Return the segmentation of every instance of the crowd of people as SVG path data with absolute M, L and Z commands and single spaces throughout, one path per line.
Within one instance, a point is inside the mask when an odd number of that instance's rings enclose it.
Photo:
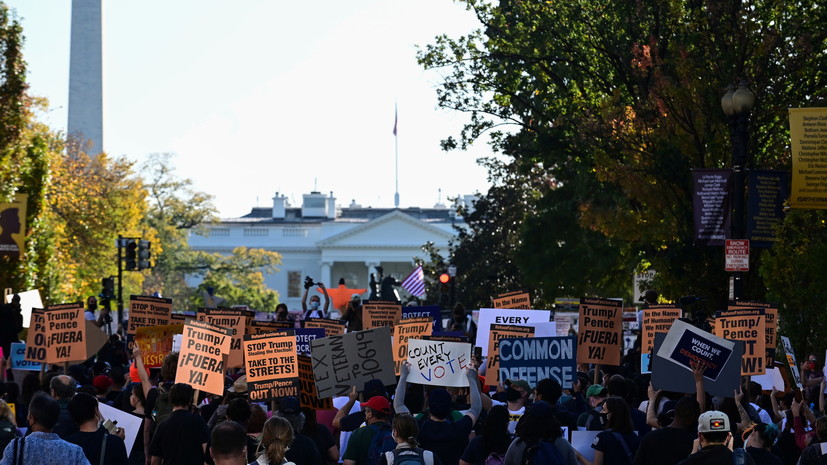
M 409 366 L 404 363 L 396 386 L 384 386 L 378 379 L 352 388 L 348 396 L 333 398 L 334 410 L 315 410 L 302 405 L 298 397 L 286 397 L 263 403 L 251 401 L 243 368 L 226 372 L 225 392 L 220 396 L 197 391 L 186 383 L 175 383 L 179 354 L 169 353 L 160 368 L 146 368 L 139 348 L 130 351 L 116 333 L 94 358 L 80 365 L 54 366 L 10 380 L 7 364 L 2 367 L 0 414 L 0 465 L 77 464 L 199 465 L 203 464 L 314 465 L 432 464 L 451 465 L 675 465 L 706 464 L 807 465 L 827 462 L 827 418 L 824 403 L 825 380 L 815 355 L 808 356 L 802 366 L 803 391 L 765 393 L 758 384 L 747 379 L 730 397 L 709 396 L 704 389 L 703 367 L 694 368 L 695 389 L 685 393 L 657 391 L 633 362 L 619 367 L 579 366 L 573 385 L 565 389 L 554 379 L 542 379 L 533 386 L 524 380 L 504 380 L 497 386 L 485 385 L 483 358 L 474 356 L 474 366 L 465 370 L 469 387 L 442 387 L 408 383 Z M 128 431 L 103 419 L 101 403 L 142 418 L 139 431 Z M 456 307 L 448 326 L 468 334 L 477 329 L 463 307 Z M 576 431 L 595 431 L 590 453 L 572 446 L 569 434 Z M 316 299 L 304 311 L 323 317 L 329 308 Z M 127 436 L 134 438 L 127 450 Z

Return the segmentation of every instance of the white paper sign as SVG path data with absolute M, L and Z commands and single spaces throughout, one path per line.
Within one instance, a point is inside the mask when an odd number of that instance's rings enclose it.
M 483 308 L 485 309 L 480 309 L 477 335 L 476 340 L 476 347 L 481 347 L 483 356 L 487 355 L 490 328 L 491 324 L 506 324 L 524 326 L 533 326 L 533 323 L 546 323 L 550 322 L 551 314 L 549 310 L 496 309 Z M 553 333 L 546 336 L 556 336 L 556 324 Z
M 571 446 L 590 462 L 594 461 L 595 450 L 591 446 L 596 437 L 601 431 L 571 431 Z
M 471 367 L 471 344 L 441 341 L 430 341 L 415 339 L 408 339 L 408 361 L 411 365 L 408 379 L 410 383 L 442 386 L 463 387 L 470 386 L 465 371 L 465 367 Z
M 30 323 L 32 308 L 44 308 L 40 295 L 38 290 L 31 290 L 23 292 L 17 293 L 20 297 L 21 314 L 23 318 L 23 327 L 28 329 Z M 6 303 L 11 303 L 14 294 L 9 294 L 6 298 Z
M 769 390 L 776 389 L 780 391 L 785 391 L 785 382 L 779 369 L 773 367 L 773 368 L 766 368 L 766 374 L 762 375 L 752 375 L 750 379 L 760 384 L 763 390 Z
M 125 438 L 124 441 L 126 447 L 127 455 L 131 452 L 136 439 L 142 425 L 143 419 L 134 415 L 127 413 L 103 403 L 99 403 L 99 409 L 103 418 L 114 422 L 117 421 L 117 426 L 124 429 Z M 134 388 L 141 389 L 140 384 Z

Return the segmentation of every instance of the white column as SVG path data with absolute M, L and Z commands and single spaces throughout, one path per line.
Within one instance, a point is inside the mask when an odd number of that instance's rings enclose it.
M 93 158 L 103 151 L 103 126 L 102 27 L 102 0 L 72 0 L 70 60 L 68 114 L 67 135 L 80 137 L 82 142 L 91 141 L 87 154 Z
M 321 262 L 321 272 L 320 281 L 328 288 L 334 288 L 338 283 L 331 282 L 331 274 L 332 262 Z

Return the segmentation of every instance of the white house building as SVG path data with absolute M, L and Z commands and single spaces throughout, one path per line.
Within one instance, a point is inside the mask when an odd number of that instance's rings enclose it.
M 302 205 L 294 207 L 288 204 L 287 197 L 276 193 L 272 208 L 255 206 L 250 213 L 239 218 L 228 218 L 207 226 L 201 234 L 192 233 L 188 241 L 193 249 L 210 252 L 227 253 L 240 246 L 270 250 L 282 254 L 282 264 L 279 272 L 265 276 L 266 285 L 280 293 L 280 301 L 286 303 L 291 310 L 299 310 L 305 275 L 323 283 L 329 288 L 336 287 L 343 278 L 347 287 L 368 289 L 362 296 L 368 298 L 370 273 L 375 273 L 375 266 L 383 266 L 385 276 L 392 276 L 401 282 L 413 269 L 414 256 L 427 259 L 421 248 L 430 241 L 445 254 L 450 239 L 455 236 L 455 226 L 464 227 L 462 217 L 456 214 L 456 210 L 440 204 L 430 208 L 381 208 L 363 207 L 355 203 L 343 208 L 338 207 L 332 192 L 327 196 L 318 192 L 302 195 Z M 460 201 L 470 206 L 476 196 L 464 196 Z M 399 288 L 400 295 L 406 296 L 405 291 Z

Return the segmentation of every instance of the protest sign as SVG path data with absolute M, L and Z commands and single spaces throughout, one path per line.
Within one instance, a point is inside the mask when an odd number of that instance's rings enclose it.
M 303 321 L 303 328 L 321 328 L 325 330 L 325 337 L 341 335 L 345 333 L 346 324 L 344 321 L 319 318 L 308 318 Z
M 135 335 L 138 327 L 149 326 L 158 326 L 171 324 L 171 317 L 172 299 L 162 298 L 151 296 L 130 295 L 129 320 L 126 334 Z
M 499 341 L 499 380 L 518 379 L 524 380 L 534 387 L 539 380 L 547 378 L 555 380 L 565 389 L 571 389 L 576 375 L 576 359 L 575 355 L 576 339 L 573 335 L 561 337 L 507 338 Z
M 390 327 L 383 327 L 370 330 L 359 331 L 313 340 L 311 344 L 314 375 L 319 396 L 323 398 L 327 397 L 347 395 L 352 386 L 362 387 L 364 383 L 372 379 L 378 379 L 386 385 L 396 384 L 392 352 Z
M 430 316 L 417 318 L 403 319 L 393 328 L 393 347 L 395 371 L 398 376 L 401 365 L 407 359 L 408 343 L 408 339 L 419 339 L 423 336 L 428 336 L 432 334 L 433 326 Z
M 84 320 L 85 326 L 85 339 L 86 353 L 88 357 L 93 357 L 105 345 L 109 338 L 109 337 L 103 330 L 103 329 L 96 326 L 94 321 L 90 320 Z M 79 362 L 86 360 L 75 360 Z
M 569 334 L 573 326 L 574 314 L 559 312 L 555 312 L 553 319 L 556 326 L 556 336 L 565 336 Z
M 197 314 L 197 319 L 230 330 L 231 338 L 230 350 L 227 359 L 226 366 L 230 368 L 241 367 L 244 362 L 244 356 L 241 346 L 242 339 L 245 333 L 245 315 L 244 311 L 240 309 L 220 308 L 215 309 L 207 308 L 199 308 Z
M 654 337 L 656 333 L 668 333 L 674 321 L 682 316 L 682 311 L 677 305 L 671 304 L 657 304 L 655 305 L 646 305 L 643 310 L 642 326 L 641 333 L 641 373 L 650 373 L 650 361 L 654 344 Z
M 443 331 L 441 308 L 437 305 L 432 306 L 406 306 L 402 308 L 402 315 L 401 319 L 404 320 L 410 318 L 430 317 L 433 322 L 433 332 L 439 332 Z
M 295 335 L 292 330 L 284 330 L 280 333 L 263 333 L 244 336 L 243 344 L 247 381 L 250 394 L 250 400 L 259 402 L 273 400 L 285 396 L 298 397 L 300 392 L 300 386 Z
M 765 366 L 769 368 L 773 366 L 777 343 L 776 339 L 777 327 L 778 303 L 770 303 L 751 301 L 731 301 L 728 306 L 727 310 L 735 310 L 751 308 L 761 308 L 764 310 L 765 328 L 765 345 L 766 357 Z
M 299 355 L 298 360 L 299 377 L 301 385 L 300 402 L 301 407 L 305 407 L 317 410 L 330 410 L 334 409 L 332 398 L 320 398 L 317 392 L 315 380 L 313 372 L 312 361 L 311 356 Z
M 418 384 L 459 387 L 468 386 L 468 380 L 464 368 L 471 366 L 471 343 L 459 343 L 410 339 L 408 343 L 408 361 L 411 365 L 408 382 Z
M 255 334 L 277 332 L 286 329 L 294 329 L 294 325 L 290 322 L 286 321 L 280 321 L 268 320 L 264 321 L 256 320 L 250 320 L 246 323 L 245 334 Z
M 622 349 L 621 335 L 622 331 L 622 311 L 623 305 L 621 301 L 597 298 L 581 298 L 579 310 L 579 328 L 577 354 L 577 363 L 591 363 L 616 366 L 620 365 Z
M 767 367 L 765 375 L 755 375 L 751 377 L 751 380 L 759 383 L 763 391 L 771 391 L 775 389 L 782 392 L 785 391 L 785 382 L 781 372 L 778 368 L 772 367 Z
M 2 235 L 0 235 L 0 256 L 10 256 L 16 259 L 22 257 L 25 249 L 24 241 L 26 233 L 27 201 L 28 194 L 14 194 L 11 203 L 0 203 L 0 229 L 2 229 Z
M 675 348 L 666 347 L 666 341 L 672 332 L 665 334 L 659 332 L 655 336 L 654 355 L 651 360 L 651 378 L 653 387 L 658 390 L 690 393 L 695 391 L 694 376 L 686 361 L 677 356 L 672 357 Z M 734 390 L 740 385 L 741 357 L 744 351 L 744 344 L 740 341 L 731 341 L 723 340 L 707 332 L 692 327 L 698 333 L 692 332 L 698 343 L 692 347 L 704 349 L 706 343 L 700 341 L 720 341 L 731 346 L 730 356 L 724 358 L 717 356 L 716 361 L 724 364 L 715 368 L 717 375 L 714 380 L 706 375 L 710 371 L 709 364 L 705 374 L 704 387 L 707 392 L 714 396 L 731 397 Z M 678 319 L 674 326 L 681 326 L 678 332 L 681 336 L 688 332 L 685 327 L 690 325 Z M 710 343 L 707 352 L 711 352 L 714 346 Z
M 10 356 L 11 364 L 10 368 L 13 370 L 40 371 L 42 366 L 41 363 L 26 360 L 26 343 L 12 343 L 10 348 L 11 352 Z
M 501 383 L 499 375 L 499 340 L 512 337 L 534 337 L 534 328 L 529 326 L 504 325 L 492 324 L 489 330 L 489 352 L 486 358 L 486 363 L 485 384 L 495 386 Z
M 85 361 L 88 357 L 86 343 L 86 326 L 84 314 L 84 307 L 82 302 L 78 302 L 48 306 L 45 312 L 46 322 L 46 363 L 57 363 L 77 361 Z
M 690 324 L 680 320 L 676 320 L 667 334 L 663 344 L 657 352 L 658 356 L 663 357 L 691 372 L 693 363 L 700 363 L 706 367 L 704 376 L 713 381 L 717 379 L 723 368 L 731 358 L 734 345 L 732 341 L 723 339 L 695 327 Z
M 571 430 L 571 447 L 580 453 L 582 457 L 586 459 L 590 463 L 594 463 L 595 450 L 592 445 L 600 431 L 589 431 Z M 579 460 L 576 462 L 580 463 Z
M 179 324 L 168 325 L 139 327 L 136 330 L 135 340 L 141 350 L 144 365 L 148 368 L 154 368 L 161 367 L 163 363 L 163 359 L 173 350 L 173 339 L 175 335 L 183 333 L 183 325 Z
M 547 310 L 498 309 L 488 309 L 484 308 L 479 311 L 478 329 L 475 344 L 476 347 L 481 347 L 483 356 L 488 356 L 488 345 L 490 337 L 489 330 L 492 324 L 500 324 L 524 326 L 532 326 L 533 323 L 548 323 L 551 319 L 551 312 Z
M 455 342 L 469 342 L 467 336 L 462 332 L 449 332 L 444 331 L 440 332 L 434 332 L 429 336 L 421 336 L 421 339 L 426 340 L 436 341 Z
M 297 353 L 300 355 L 305 355 L 309 356 L 311 352 L 311 346 L 310 344 L 313 340 L 325 337 L 325 331 L 321 328 L 297 328 L 291 331 L 294 332 L 297 344 Z
M 27 291 L 9 294 L 6 297 L 6 303 L 10 303 L 16 294 L 20 299 L 21 314 L 23 318 L 23 327 L 29 329 L 32 310 L 34 308 L 43 308 L 43 304 L 40 295 L 39 291 L 35 289 Z
M 499 309 L 531 309 L 530 297 L 528 293 L 520 291 L 513 292 L 502 294 L 493 299 L 493 307 Z
M 391 327 L 400 321 L 401 317 L 402 307 L 400 303 L 387 301 L 365 301 L 362 307 L 363 323 L 364 329 L 370 329 L 387 326 Z
M 801 377 L 791 342 L 789 338 L 785 336 L 780 336 L 782 347 L 787 364 L 787 368 L 791 374 L 791 378 L 795 384 L 798 390 L 803 390 L 802 378 Z
M 45 310 L 38 308 L 32 308 L 31 321 L 27 335 L 25 360 L 32 362 L 46 362 L 46 327 Z
M 213 394 L 224 395 L 224 356 L 229 353 L 231 341 L 230 330 L 205 322 L 189 319 L 185 322 L 182 340 L 182 344 L 175 381 L 189 384 L 194 388 Z
M 117 426 L 123 428 L 124 436 L 124 444 L 127 451 L 132 451 L 133 446 L 142 427 L 143 419 L 137 416 L 120 410 L 114 407 L 108 405 L 103 402 L 99 402 L 98 406 L 103 419 L 109 420 L 113 422 L 117 422 Z
M 185 324 L 186 320 L 191 318 L 195 319 L 195 312 L 185 312 L 183 313 L 171 313 L 170 318 L 170 324 Z
M 745 351 L 742 363 L 742 376 L 765 374 L 766 368 L 766 350 L 765 339 L 766 335 L 764 309 L 748 308 L 736 310 L 716 312 L 716 318 L 715 335 L 727 339 L 745 341 Z

